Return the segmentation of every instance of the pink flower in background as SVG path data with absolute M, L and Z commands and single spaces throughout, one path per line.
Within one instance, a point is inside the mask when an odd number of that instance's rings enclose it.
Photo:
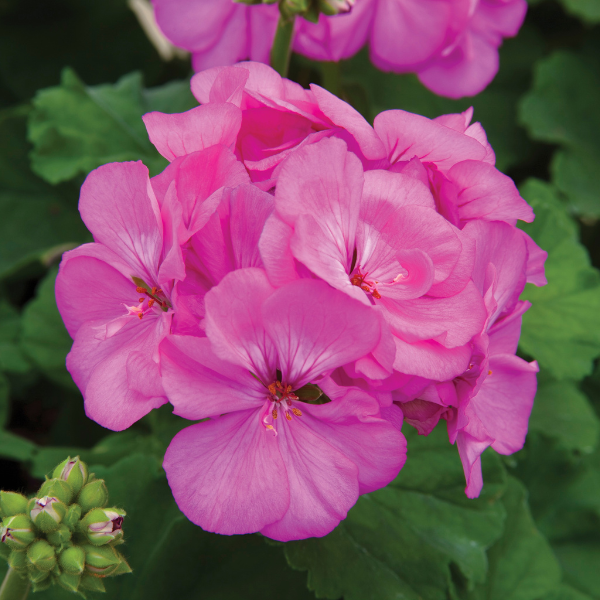
M 161 208 L 151 187 L 147 169 L 141 162 L 107 164 L 91 172 L 82 186 L 79 207 L 82 219 L 94 237 L 95 243 L 86 244 L 64 254 L 56 284 L 57 305 L 68 331 L 75 341 L 67 359 L 67 368 L 84 396 L 87 415 L 105 427 L 116 430 L 125 429 L 153 409 L 167 402 L 160 379 L 158 364 L 158 345 L 169 332 L 173 313 L 171 295 L 174 281 L 184 277 L 184 264 L 177 238 L 181 209 L 173 195 L 168 196 Z
M 230 65 L 241 60 L 249 59 L 267 63 L 279 16 L 278 5 L 267 5 L 249 6 L 229 0 L 153 0 L 156 20 L 166 37 L 174 44 L 191 52 L 194 71 L 199 71 L 216 66 Z
M 295 281 L 275 291 L 262 270 L 251 267 L 230 273 L 206 295 L 207 338 L 172 336 L 161 346 L 165 386 L 176 413 L 190 419 L 211 419 L 184 429 L 172 440 L 163 463 L 175 499 L 186 516 L 206 530 L 229 535 L 259 531 L 265 535 L 283 541 L 327 534 L 341 521 L 360 495 L 383 486 L 395 477 L 405 460 L 405 440 L 400 431 L 379 416 L 379 404 L 370 394 L 356 388 L 348 388 L 343 395 L 319 406 L 300 401 L 302 387 L 310 383 L 317 384 L 335 368 L 364 356 L 377 345 L 382 334 L 378 317 L 367 307 L 322 282 L 308 279 Z
M 357 0 L 348 12 L 334 16 L 321 15 L 317 24 L 298 18 L 292 49 L 315 60 L 334 61 L 351 57 L 368 43 L 372 62 L 380 69 L 399 73 L 414 72 L 428 88 L 438 94 L 454 98 L 476 95 L 489 84 L 498 70 L 498 49 L 504 38 L 516 35 L 523 21 L 527 7 L 526 0 Z M 268 63 L 278 16 L 277 5 L 244 6 L 229 0 L 154 0 L 157 21 L 165 34 L 173 43 L 192 52 L 194 69 L 198 71 L 215 66 L 226 66 L 245 59 Z
M 275 191 L 276 222 L 269 222 L 261 248 L 262 257 L 271 280 L 279 285 L 299 276 L 294 262 L 299 262 L 313 274 L 381 314 L 394 334 L 389 343 L 396 352 L 376 354 L 380 378 L 391 375 L 392 368 L 403 373 L 430 378 L 450 378 L 462 372 L 467 366 L 470 354 L 469 341 L 482 330 L 485 319 L 483 299 L 470 279 L 473 262 L 472 244 L 463 234 L 436 212 L 433 198 L 427 186 L 415 179 L 401 174 L 375 170 L 364 173 L 360 162 L 341 140 L 331 138 L 297 150 L 283 165 Z M 359 369 L 373 373 L 375 365 L 362 364 Z

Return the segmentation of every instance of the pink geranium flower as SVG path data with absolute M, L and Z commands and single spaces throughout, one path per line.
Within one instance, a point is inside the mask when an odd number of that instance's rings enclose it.
M 405 460 L 405 440 L 397 429 L 379 416 L 379 405 L 371 395 L 356 388 L 347 388 L 341 396 L 319 406 L 301 401 L 303 388 L 308 384 L 319 384 L 333 369 L 367 354 L 378 344 L 382 334 L 378 317 L 367 307 L 322 282 L 309 279 L 298 280 L 276 290 L 272 287 L 263 270 L 252 268 L 231 272 L 205 296 L 207 337 L 172 336 L 162 344 L 164 383 L 177 414 L 192 419 L 211 419 L 180 431 L 167 450 L 164 465 L 176 502 L 189 519 L 206 530 L 229 535 L 259 531 L 265 535 L 283 541 L 327 534 L 344 518 L 360 494 L 382 487 L 395 477 Z
M 249 62 L 226 68 L 214 68 L 195 75 L 192 79 L 192 91 L 202 106 L 182 114 L 168 115 L 153 112 L 144 117 L 150 138 L 162 155 L 171 160 L 206 146 L 204 138 L 209 137 L 209 143 L 218 143 L 234 148 L 237 156 L 242 160 L 254 182 L 258 182 L 265 191 L 274 185 L 280 163 L 297 148 L 326 137 L 335 136 L 344 139 L 352 150 L 368 165 L 385 159 L 385 148 L 367 121 L 347 103 L 314 84 L 307 91 L 295 83 L 281 77 L 271 68 L 262 64 Z
M 312 273 L 380 314 L 391 328 L 393 337 L 379 347 L 373 358 L 377 361 L 363 361 L 358 367 L 364 375 L 373 377 L 378 369 L 380 378 L 391 375 L 393 369 L 402 373 L 429 378 L 442 379 L 458 375 L 467 367 L 470 354 L 469 340 L 481 331 L 485 320 L 485 310 L 482 297 L 470 279 L 473 262 L 473 245 L 467 237 L 436 212 L 433 197 L 425 184 L 405 175 L 376 170 L 364 172 L 360 162 L 341 140 L 328 139 L 298 150 L 283 164 L 275 194 L 276 215 L 267 225 L 260 251 L 271 280 L 278 285 L 302 275 L 296 265 L 300 264 Z
M 484 131 L 479 123 L 470 124 L 473 112 L 472 108 L 461 114 L 445 115 L 432 120 L 422 116 L 400 110 L 383 111 L 375 119 L 373 127 L 386 147 L 389 170 L 405 174 L 426 183 L 434 195 L 437 209 L 449 222 L 462 229 L 467 222 L 479 220 L 492 221 L 504 221 L 514 226 L 519 219 L 528 222 L 533 221 L 534 215 L 532 209 L 519 194 L 512 180 L 494 167 L 495 158 Z
M 415 72 L 426 86 L 436 93 L 454 98 L 475 95 L 489 84 L 498 70 L 498 49 L 504 38 L 516 35 L 522 24 L 527 6 L 525 0 L 356 0 L 348 13 L 329 17 L 321 15 L 317 24 L 297 18 L 293 50 L 315 60 L 336 61 L 350 57 L 368 43 L 372 62 L 380 69 L 400 73 Z M 227 0 L 154 0 L 157 21 L 165 34 L 173 43 L 192 52 L 193 65 L 196 71 L 215 66 L 226 66 L 245 59 L 268 63 L 278 17 L 277 5 L 246 6 Z
M 67 368 L 84 396 L 87 415 L 105 427 L 116 430 L 123 430 L 153 409 L 167 402 L 160 379 L 158 365 L 158 345 L 169 332 L 173 313 L 171 295 L 174 281 L 184 277 L 184 265 L 177 237 L 181 208 L 172 194 L 160 207 L 151 186 L 147 169 L 141 162 L 107 164 L 91 172 L 82 186 L 79 207 L 82 219 L 94 237 L 95 243 L 86 244 L 64 254 L 56 282 L 57 305 L 68 331 L 74 339 L 73 347 L 67 358 Z
M 427 435 L 435 426 L 440 418 L 446 418 L 451 443 L 457 442 L 467 481 L 466 493 L 470 497 L 478 496 L 483 485 L 480 456 L 489 445 L 501 454 L 510 454 L 523 448 L 529 418 L 536 390 L 537 362 L 528 363 L 515 355 L 520 332 L 522 314 L 528 309 L 530 303 L 517 301 L 526 281 L 544 286 L 543 266 L 532 268 L 528 246 L 534 244 L 523 232 L 504 223 L 479 221 L 467 224 L 463 231 L 476 242 L 477 256 L 472 279 L 484 297 L 488 315 L 483 332 L 474 338 L 469 366 L 464 373 L 451 381 L 434 382 L 421 391 L 417 389 L 414 397 L 397 398 L 406 421 L 417 428 L 421 434 Z M 546 254 L 538 248 L 532 259 L 537 262 L 540 254 Z

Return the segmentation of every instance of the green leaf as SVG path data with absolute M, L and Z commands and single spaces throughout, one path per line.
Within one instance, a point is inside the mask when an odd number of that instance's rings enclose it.
M 198 105 L 190 91 L 188 81 L 170 83 L 160 88 L 143 90 L 141 74 L 136 72 L 123 77 L 115 85 L 86 86 L 71 69 L 64 69 L 62 76 L 61 85 L 39 91 L 34 100 L 34 108 L 29 119 L 29 138 L 35 146 L 31 156 L 32 169 L 42 177 L 52 183 L 68 180 L 80 174 L 85 175 L 96 167 L 109 162 L 133 160 L 142 160 L 153 175 L 161 171 L 168 163 L 156 150 L 150 142 L 141 115 L 153 110 L 165 112 L 182 112 Z
M 54 286 L 57 273 L 57 267 L 49 271 L 39 285 L 35 299 L 28 303 L 22 314 L 22 348 L 35 365 L 48 377 L 55 382 L 70 388 L 74 389 L 75 385 L 65 366 L 66 356 L 71 349 L 72 341 L 64 325 L 56 305 Z
M 36 444 L 22 437 L 7 431 L 0 430 L 0 456 L 18 461 L 27 461 L 32 458 L 37 448 Z
M 542 599 L 544 600 L 592 600 L 590 596 L 582 593 L 567 584 L 562 583 L 557 589 L 549 594 Z
M 30 171 L 28 158 L 29 146 L 26 140 L 26 118 L 29 110 L 26 106 L 0 111 L 0 210 L 2 214 L 0 221 L 0 278 L 4 278 L 22 266 L 34 261 L 48 261 L 52 259 L 52 249 L 59 247 L 53 254 L 60 253 L 60 248 L 65 249 L 86 240 L 87 232 L 77 212 L 77 190 L 68 186 L 54 188 L 36 177 Z
M 489 574 L 485 584 L 478 586 L 470 596 L 474 600 L 536 600 L 557 587 L 560 581 L 560 568 L 549 544 L 536 528 L 527 504 L 527 491 L 519 481 L 509 477 L 507 490 L 502 499 L 507 515 L 503 536 L 488 550 Z
M 547 286 L 539 288 L 528 284 L 521 298 L 532 302 L 532 307 L 524 314 L 520 346 L 523 351 L 532 356 L 557 379 L 579 379 L 592 372 L 592 360 L 600 354 L 600 272 L 591 266 L 586 249 L 578 242 L 576 226 L 557 197 L 553 187 L 538 180 L 529 180 L 521 189 L 522 196 L 532 205 L 537 217 L 533 223 L 520 225 L 548 254 L 546 265 Z
M 597 444 L 600 431 L 600 422 L 586 395 L 579 390 L 576 384 L 570 381 L 546 381 L 539 384 L 529 423 L 530 430 L 537 430 L 547 435 L 556 437 L 565 448 L 591 453 Z
M 383 598 L 425 599 L 429 600 L 446 599 L 451 582 L 451 565 L 456 565 L 470 586 L 484 581 L 487 570 L 486 548 L 501 535 L 505 512 L 499 499 L 505 488 L 504 473 L 495 454 L 486 452 L 483 458 L 485 486 L 480 499 L 468 500 L 464 493 L 464 476 L 457 450 L 448 443 L 447 435 L 440 427 L 425 438 L 408 432 L 408 459 L 398 477 L 385 488 L 361 497 L 343 522 L 326 537 L 285 543 L 284 548 L 289 563 L 296 569 L 308 570 L 308 586 L 321 598 L 353 600 L 379 600 Z
M 9 383 L 6 377 L 0 372 L 0 431 L 7 425 L 9 417 Z
M 126 543 L 119 547 L 132 568 L 132 573 L 104 579 L 107 591 L 106 597 L 112 600 L 194 600 L 198 598 L 209 598 L 213 600 L 263 600 L 267 598 L 284 598 L 291 600 L 308 600 L 313 596 L 306 591 L 303 575 L 288 568 L 279 548 L 267 546 L 258 535 L 234 536 L 223 536 L 207 533 L 188 521 L 175 504 L 158 459 L 140 454 L 133 454 L 109 468 L 91 464 L 90 470 L 106 481 L 111 505 L 124 508 L 127 513 L 123 525 Z M 55 586 L 49 590 L 35 595 L 41 600 L 73 599 L 73 595 Z
M 567 12 L 578 17 L 584 21 L 591 24 L 600 23 L 600 0 L 561 0 L 561 3 Z
M 600 80 L 597 70 L 592 64 L 588 64 L 583 56 L 564 51 L 558 51 L 536 64 L 533 88 L 522 100 L 519 113 L 520 120 L 534 139 L 557 144 L 561 147 L 555 154 L 551 166 L 553 181 L 566 196 L 575 211 L 585 215 L 600 216 L 600 184 L 597 175 L 597 166 L 600 161 L 600 116 L 597 107 L 600 102 Z
M 600 563 L 600 539 L 594 540 L 562 543 L 554 545 L 554 549 L 564 573 L 564 581 L 577 590 L 596 598 L 600 596 L 600 577 L 598 567 Z
M 25 373 L 29 371 L 31 367 L 30 363 L 25 357 L 18 343 L 21 327 L 21 319 L 19 313 L 8 303 L 4 301 L 0 301 L 0 370 L 21 373 Z
M 80 174 L 86 175 L 90 171 L 103 164 L 116 161 L 143 160 L 154 175 L 168 164 L 156 151 L 148 139 L 141 117 L 145 110 L 142 92 L 142 74 L 134 73 L 123 77 L 114 85 L 86 87 L 72 70 L 66 68 L 62 74 L 61 85 L 39 91 L 33 101 L 34 107 L 29 122 L 29 138 L 34 146 L 31 156 L 32 170 L 52 184 L 70 179 Z

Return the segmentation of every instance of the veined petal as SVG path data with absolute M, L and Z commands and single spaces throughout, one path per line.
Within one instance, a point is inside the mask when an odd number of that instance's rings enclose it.
M 260 422 L 258 409 L 252 409 L 228 414 L 184 429 L 175 436 L 166 452 L 163 465 L 167 474 L 168 481 L 178 506 L 190 520 L 207 531 L 228 535 L 253 533 L 282 518 L 288 509 L 290 501 L 290 493 L 284 464 L 278 445 L 278 437 L 267 435 Z
M 280 288 L 264 301 L 262 308 L 264 326 L 278 354 L 279 363 L 284 379 L 296 389 L 331 370 L 366 355 L 378 344 L 381 335 L 379 319 L 375 311 L 320 281 L 307 279 L 301 279 Z
M 219 285 L 211 289 L 205 297 L 206 317 L 206 333 L 212 344 L 214 351 L 221 359 L 229 361 L 251 371 L 266 385 L 271 384 L 276 368 L 276 348 L 271 338 L 266 332 L 262 307 L 266 299 L 273 293 L 274 289 L 270 284 L 264 271 L 256 268 L 236 270 L 226 275 Z
M 258 408 L 263 405 L 268 394 L 266 388 L 252 376 L 248 370 L 216 357 L 207 338 L 173 335 L 163 341 L 160 347 L 163 382 L 170 401 L 175 408 L 174 413 L 188 419 L 197 420 L 251 408 Z

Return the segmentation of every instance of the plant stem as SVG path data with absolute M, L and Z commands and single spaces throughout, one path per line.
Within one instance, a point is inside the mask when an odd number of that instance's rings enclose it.
M 30 588 L 30 582 L 26 579 L 22 578 L 18 573 L 11 568 L 9 569 L 0 588 L 0 600 L 24 600 L 27 598 Z
M 280 15 L 270 56 L 271 66 L 283 77 L 287 77 L 291 53 L 291 46 L 293 38 L 295 16 L 288 18 L 284 18 L 283 15 Z

